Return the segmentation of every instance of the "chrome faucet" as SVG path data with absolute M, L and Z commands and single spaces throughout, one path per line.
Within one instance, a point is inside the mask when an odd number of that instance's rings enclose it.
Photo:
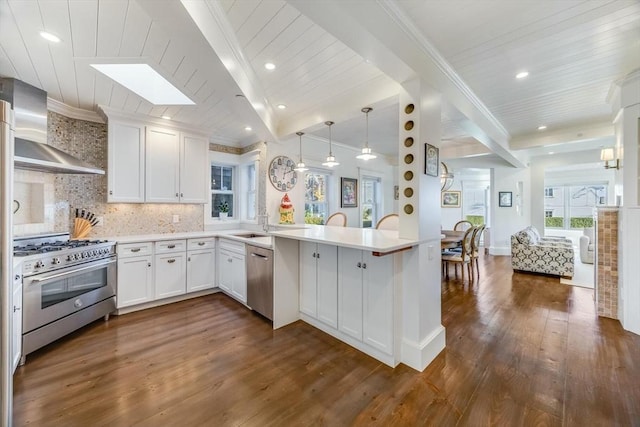
M 260 218 L 264 218 L 264 220 L 262 222 L 264 232 L 267 233 L 269 232 L 269 216 L 265 209 L 265 211 L 264 214 L 260 215 L 257 216 Z

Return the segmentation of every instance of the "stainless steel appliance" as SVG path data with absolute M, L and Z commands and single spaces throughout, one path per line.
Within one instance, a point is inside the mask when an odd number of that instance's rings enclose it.
M 246 263 L 247 273 L 247 305 L 270 320 L 273 320 L 273 250 L 251 245 L 246 246 L 247 259 Z
M 26 355 L 83 326 L 103 316 L 108 319 L 109 314 L 115 310 L 116 262 L 115 243 L 101 240 L 69 240 L 69 233 L 35 237 L 14 240 L 13 254 L 17 257 L 24 257 L 22 270 L 23 278 L 23 333 L 22 364 Z

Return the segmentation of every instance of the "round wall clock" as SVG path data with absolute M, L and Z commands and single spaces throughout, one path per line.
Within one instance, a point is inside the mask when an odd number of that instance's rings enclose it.
M 269 178 L 273 186 L 278 190 L 283 192 L 291 190 L 297 184 L 297 174 L 295 170 L 295 162 L 286 156 L 276 156 L 271 162 L 269 168 Z

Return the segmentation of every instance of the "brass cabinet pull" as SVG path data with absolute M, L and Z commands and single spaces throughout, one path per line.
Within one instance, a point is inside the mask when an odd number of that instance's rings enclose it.
M 169 263 L 173 263 L 177 260 L 173 259 L 170 259 L 166 261 Z

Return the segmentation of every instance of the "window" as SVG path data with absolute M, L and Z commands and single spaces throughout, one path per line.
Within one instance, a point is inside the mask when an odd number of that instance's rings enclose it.
M 234 218 L 234 182 L 235 166 L 230 166 L 213 164 L 211 167 L 211 217 L 220 217 L 221 208 L 225 205 L 228 206 L 228 218 Z
M 380 191 L 380 185 L 381 179 L 373 177 L 363 176 L 361 180 L 362 222 L 362 228 L 369 228 L 374 227 L 379 219 Z
M 256 168 L 255 163 L 251 163 L 246 166 L 247 189 L 246 194 L 246 219 L 251 220 L 256 220 L 256 206 L 257 201 L 256 180 Z
M 606 205 L 607 195 L 607 184 L 586 184 L 584 185 L 569 185 L 549 187 L 545 188 L 545 204 L 544 208 L 545 216 L 545 226 L 551 228 L 574 229 L 580 229 L 593 226 L 594 207 Z
M 328 216 L 328 201 L 327 192 L 329 175 L 324 173 L 310 171 L 305 174 L 305 223 L 310 224 L 323 224 Z

